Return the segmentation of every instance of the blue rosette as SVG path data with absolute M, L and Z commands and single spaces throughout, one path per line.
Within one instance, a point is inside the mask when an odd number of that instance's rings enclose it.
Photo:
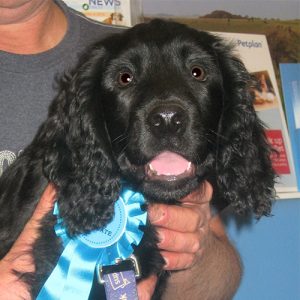
M 88 234 L 78 236 L 74 238 L 69 238 L 63 225 L 63 221 L 59 216 L 59 210 L 56 203 L 53 213 L 57 216 L 57 223 L 55 226 L 55 232 L 62 240 L 64 246 L 64 250 L 60 257 L 56 266 L 39 293 L 37 300 L 71 300 L 83 300 L 88 299 L 91 289 L 96 266 L 97 267 L 111 265 L 115 264 L 117 259 L 126 259 L 133 253 L 133 249 L 132 245 L 139 245 L 144 233 L 140 230 L 140 226 L 146 225 L 147 216 L 147 212 L 141 209 L 141 205 L 145 203 L 143 195 L 123 187 L 121 194 L 114 207 L 115 213 L 113 220 L 107 225 L 101 229 L 95 230 Z

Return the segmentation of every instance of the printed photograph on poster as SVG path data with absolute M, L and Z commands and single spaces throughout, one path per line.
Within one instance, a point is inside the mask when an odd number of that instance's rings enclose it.
M 255 100 L 254 104 L 257 111 L 265 109 L 268 109 L 278 107 L 278 99 L 275 93 L 275 91 L 268 72 L 267 70 L 263 70 L 265 71 L 255 72 L 251 74 L 257 79 L 257 85 L 253 90 L 253 92 L 255 96 Z

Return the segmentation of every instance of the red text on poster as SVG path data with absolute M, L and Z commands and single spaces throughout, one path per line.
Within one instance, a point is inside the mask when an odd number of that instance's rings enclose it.
M 277 174 L 290 174 L 290 168 L 288 162 L 286 150 L 284 143 L 282 132 L 281 130 L 267 130 L 266 133 L 267 138 L 272 147 L 278 152 L 276 153 L 272 153 L 271 157 L 272 161 L 272 165 Z

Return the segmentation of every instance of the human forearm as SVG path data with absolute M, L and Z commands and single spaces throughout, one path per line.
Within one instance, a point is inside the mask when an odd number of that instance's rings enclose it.
M 188 269 L 171 273 L 166 292 L 164 294 L 164 300 L 188 299 L 215 300 L 226 300 L 232 299 L 239 285 L 241 277 L 241 266 L 238 254 L 234 248 L 229 242 L 225 235 L 218 235 L 211 230 L 206 241 L 206 245 L 202 254 L 196 257 L 195 265 Z

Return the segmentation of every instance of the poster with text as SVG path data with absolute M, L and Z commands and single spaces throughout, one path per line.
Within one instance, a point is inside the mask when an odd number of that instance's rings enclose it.
M 112 25 L 126 26 L 129 27 L 135 25 L 141 21 L 142 8 L 141 4 L 141 0 L 63 0 L 67 5 L 78 11 L 82 13 L 86 16 L 97 21 L 107 24 Z
M 249 72 L 253 74 L 257 79 L 258 83 L 254 90 L 255 98 L 254 106 L 260 118 L 267 126 L 266 135 L 271 145 L 277 150 L 277 154 L 272 154 L 272 164 L 279 177 L 276 189 L 279 192 L 293 192 L 297 191 L 297 183 L 295 171 L 295 166 L 291 149 L 291 145 L 284 114 L 277 83 L 267 42 L 265 35 L 217 32 L 216 34 L 235 44 L 237 53 L 244 63 Z

